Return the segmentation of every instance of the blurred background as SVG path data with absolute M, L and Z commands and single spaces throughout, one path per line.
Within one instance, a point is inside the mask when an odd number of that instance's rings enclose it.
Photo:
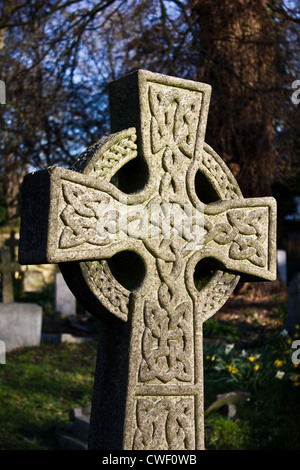
M 287 359 L 293 339 L 280 334 L 290 317 L 290 333 L 297 338 L 300 325 L 300 145 L 299 105 L 300 99 L 300 6 L 297 0 L 13 0 L 0 1 L 0 230 L 2 302 L 35 302 L 43 308 L 43 334 L 61 333 L 92 336 L 97 327 L 71 297 L 71 323 L 61 314 L 69 296 L 64 292 L 60 307 L 55 304 L 54 285 L 58 283 L 56 266 L 19 267 L 17 263 L 22 181 L 26 173 L 54 165 L 69 167 L 84 149 L 110 133 L 108 84 L 122 75 L 141 68 L 160 73 L 208 83 L 213 87 L 205 140 L 224 160 L 236 178 L 245 197 L 274 196 L 278 205 L 278 281 L 270 283 L 241 284 L 223 310 L 205 325 L 206 403 L 210 403 L 216 393 L 246 391 L 246 395 L 235 397 L 237 403 L 246 403 L 250 392 L 253 402 L 243 416 L 207 418 L 208 448 L 300 448 L 299 402 L 300 377 L 294 369 L 298 365 Z M 66 420 L 68 410 L 90 404 L 96 344 L 83 342 L 83 344 L 45 344 L 43 349 L 13 351 L 0 371 L 0 395 L 2 402 L 0 449 L 24 449 L 57 448 L 56 425 Z M 3 288 L 5 262 L 13 283 L 5 300 Z M 231 352 L 228 357 L 227 342 L 237 345 Z

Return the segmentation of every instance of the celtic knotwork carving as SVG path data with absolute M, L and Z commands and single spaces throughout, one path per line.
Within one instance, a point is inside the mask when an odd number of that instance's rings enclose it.
M 214 313 L 219 310 L 228 298 L 231 293 L 236 286 L 240 276 L 238 276 L 218 270 L 213 276 L 208 285 L 203 288 L 199 294 L 197 301 L 201 307 L 200 313 L 204 318 L 208 315 L 210 316 Z
M 187 450 L 195 448 L 194 437 L 194 399 L 191 397 L 180 398 L 176 397 L 169 398 L 165 397 L 145 397 L 137 399 L 136 406 L 136 413 L 137 427 L 134 438 L 133 450 Z
M 103 152 L 98 152 L 98 144 L 84 152 L 74 167 L 77 171 L 81 171 L 88 175 L 92 174 L 97 177 L 100 177 L 109 182 L 119 169 L 132 159 L 137 157 L 136 132 L 134 127 L 116 135 L 109 147 Z M 85 278 L 87 283 L 96 297 L 103 303 L 108 310 L 112 311 L 119 317 L 126 321 L 128 313 L 128 305 L 130 292 L 125 289 L 113 276 L 106 260 L 102 261 L 92 261 L 85 263 L 81 262 L 82 271 L 86 273 Z M 107 144 L 104 138 L 104 146 Z M 115 289 L 116 295 L 113 294 Z
M 115 173 L 125 164 L 137 156 L 136 133 L 122 139 L 113 145 L 106 151 L 103 154 L 102 158 L 94 162 L 89 174 L 100 178 L 104 178 L 110 180 Z
M 89 281 L 93 291 L 98 295 L 105 306 L 114 308 L 120 311 L 121 315 L 126 318 L 128 313 L 128 307 L 130 295 L 130 292 L 117 282 L 111 272 L 107 263 L 107 262 L 103 261 L 89 262 L 84 263 L 88 272 Z
M 226 245 L 231 243 L 229 250 L 228 256 L 235 260 L 248 260 L 255 265 L 263 268 L 266 264 L 266 253 L 263 245 L 266 239 L 264 232 L 264 223 L 267 216 L 266 209 L 253 209 L 251 210 L 234 210 L 228 211 L 226 215 L 229 222 L 213 224 L 208 218 L 205 222 L 205 228 L 207 232 L 204 237 L 204 243 L 207 244 L 213 240 L 220 245 Z
M 153 303 L 145 302 L 144 311 L 144 317 L 145 327 L 142 340 L 142 359 L 139 371 L 139 381 L 145 382 L 157 379 L 165 383 L 170 381 L 175 378 L 180 381 L 186 382 L 192 380 L 191 348 L 192 342 L 190 327 L 192 305 L 187 302 L 183 302 L 174 309 L 172 306 L 163 308 Z
M 105 137 L 84 151 L 72 166 L 71 169 L 83 173 L 103 178 L 109 181 L 116 172 L 125 164 L 137 156 L 136 133 L 135 127 L 122 132 Z
M 254 264 L 261 267 L 266 266 L 267 259 L 266 256 L 266 251 L 263 246 L 266 239 L 266 236 L 264 228 L 266 224 L 267 214 L 266 209 L 256 209 L 256 210 L 240 212 L 242 211 L 232 210 L 227 213 L 227 217 L 232 226 L 237 228 L 242 236 L 235 238 L 229 252 L 229 256 L 236 260 L 247 259 Z
M 215 152 L 205 143 L 201 159 L 201 163 L 199 169 L 207 178 L 211 183 L 214 188 L 221 199 L 236 199 L 242 197 L 241 191 L 236 182 L 232 174 L 230 174 L 225 164 Z
M 165 86 L 157 83 L 151 83 L 149 86 L 149 104 L 151 115 L 151 124 L 150 122 L 152 152 L 156 153 L 163 149 L 166 145 L 170 145 L 174 144 L 174 148 L 178 148 L 186 157 L 192 158 L 194 151 L 199 114 L 201 103 L 201 95 L 197 92 L 189 90 L 182 90 Z
M 192 306 L 191 298 L 183 303 L 179 294 L 185 263 L 184 258 L 188 252 L 185 248 L 184 237 L 176 237 L 175 222 L 176 217 L 174 213 L 171 223 L 172 231 L 166 236 L 162 236 L 156 240 L 148 239 L 144 241 L 146 247 L 156 254 L 157 258 L 156 265 L 161 282 L 158 291 L 158 302 L 144 302 L 144 331 L 142 339 L 142 357 L 139 370 L 139 381 L 144 382 L 156 380 L 166 383 L 174 379 L 184 382 L 191 382 L 193 377 L 192 343 L 193 345 Z M 179 210 L 184 211 L 185 195 L 185 186 L 181 184 L 178 178 L 177 165 L 177 155 L 167 145 L 161 160 L 164 171 L 159 189 L 158 200 L 163 201 L 162 208 L 170 202 L 178 204 Z M 185 286 L 182 286 L 182 291 L 185 291 Z
M 78 246 L 86 242 L 96 245 L 104 245 L 108 243 L 110 239 L 105 235 L 97 233 L 97 224 L 99 217 L 99 213 L 101 204 L 107 205 L 109 198 L 99 191 L 87 190 L 79 185 L 68 183 L 62 184 L 62 191 L 66 206 L 62 211 L 60 216 L 65 226 L 60 237 L 59 244 L 59 248 L 69 248 Z
M 149 202 L 149 209 L 151 230 L 156 236 L 147 237 L 143 240 L 147 249 L 157 257 L 161 259 L 175 261 L 176 257 L 173 244 L 174 240 L 178 243 L 180 238 L 182 255 L 187 255 L 190 247 L 194 249 L 197 245 L 201 247 L 203 234 L 201 227 L 203 227 L 203 206 L 194 206 L 187 197 L 185 181 L 181 179 L 177 169 L 182 163 L 182 157 L 172 150 L 167 145 L 162 155 L 162 167 L 164 171 L 162 175 L 159 187 L 159 194 Z

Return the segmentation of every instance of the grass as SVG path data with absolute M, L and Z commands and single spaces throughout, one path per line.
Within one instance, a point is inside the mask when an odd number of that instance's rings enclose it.
M 228 406 L 223 406 L 209 413 L 205 419 L 206 448 L 213 450 L 300 450 L 300 367 L 292 363 L 292 338 L 282 335 L 284 307 L 279 305 L 259 308 L 242 302 L 240 310 L 233 303 L 205 323 L 204 334 L 205 407 L 214 402 L 216 395 L 237 391 L 251 393 L 250 399 L 237 402 L 235 416 L 228 418 Z M 73 408 L 85 406 L 91 403 L 96 355 L 96 341 L 79 344 L 43 344 L 39 347 L 21 349 L 6 354 L 6 365 L 0 365 L 0 450 L 58 450 L 57 428 L 69 424 L 69 413 Z M 52 323 L 57 320 L 52 316 Z
M 85 406 L 91 402 L 96 351 L 96 345 L 93 341 L 78 345 L 64 344 L 44 344 L 40 347 L 26 348 L 6 354 L 6 364 L 0 366 L 0 450 L 50 450 L 58 448 L 58 441 L 56 433 L 57 426 L 69 422 L 69 413 L 72 408 Z

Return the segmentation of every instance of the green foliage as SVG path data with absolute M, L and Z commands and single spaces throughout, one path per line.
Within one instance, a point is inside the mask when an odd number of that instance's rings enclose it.
M 55 432 L 57 425 L 69 421 L 68 414 L 72 408 L 85 406 L 91 402 L 96 351 L 96 346 L 94 342 L 90 342 L 79 345 L 62 344 L 58 345 L 43 344 L 40 348 L 27 348 L 6 354 L 6 364 L 0 366 L 0 433 L 1 437 L 0 450 L 49 450 L 57 448 L 58 444 Z
M 294 351 L 292 347 L 293 341 L 298 338 L 297 332 L 292 339 L 284 330 L 273 332 L 255 343 L 247 350 L 239 348 L 233 343 L 215 343 L 208 346 L 204 343 L 205 397 L 206 409 L 216 395 L 239 390 L 251 393 L 250 400 L 237 407 L 237 415 L 232 419 L 224 415 L 225 407 L 209 414 L 206 419 L 206 428 L 207 448 L 216 449 L 265 449 L 300 450 L 300 395 L 300 366 L 293 363 L 292 358 Z
M 216 450 L 246 450 L 251 438 L 251 430 L 250 425 L 228 419 L 222 416 L 218 415 L 214 419 L 210 419 L 207 425 L 207 431 L 209 438 L 209 447 L 212 447 Z
M 208 319 L 204 324 L 203 330 L 204 336 L 208 335 L 207 336 L 215 338 L 226 337 L 231 339 L 232 340 L 237 340 L 239 336 L 237 327 L 233 325 L 229 325 L 225 323 L 220 322 L 213 319 Z
M 287 309 L 285 304 L 283 304 L 278 306 L 277 306 L 273 308 L 273 313 L 274 317 L 281 319 L 284 319 L 286 317 L 287 313 Z

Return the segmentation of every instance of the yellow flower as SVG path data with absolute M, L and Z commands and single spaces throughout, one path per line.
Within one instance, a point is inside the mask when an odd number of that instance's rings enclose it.
M 255 361 L 255 357 L 254 356 L 250 356 L 249 355 L 248 360 L 251 362 Z
M 298 368 L 298 364 L 296 363 L 294 363 L 293 366 L 293 368 Z
M 258 371 L 260 369 L 260 365 L 256 364 L 257 365 L 254 365 L 253 369 L 254 371 Z
M 296 333 L 292 336 L 295 338 L 299 338 L 299 334 L 297 333 Z
M 230 365 L 227 365 L 226 367 L 229 372 L 233 374 L 236 374 L 238 371 L 239 370 L 235 367 Z
M 300 325 L 296 324 L 298 325 L 295 325 L 296 330 L 297 329 L 300 329 Z
M 299 375 L 294 375 L 290 377 L 291 381 L 292 379 L 293 385 L 294 386 L 296 387 L 300 385 L 299 380 L 300 375 L 299 377 Z
M 291 338 L 288 338 L 287 341 L 288 344 L 291 344 L 292 342 Z
M 215 360 L 215 356 L 214 354 L 211 358 L 211 361 L 214 361 Z
M 210 359 L 210 356 L 208 355 L 207 354 L 205 358 L 208 360 Z
M 283 365 L 283 361 L 277 359 L 277 360 L 274 361 L 274 366 L 277 368 L 281 367 Z

